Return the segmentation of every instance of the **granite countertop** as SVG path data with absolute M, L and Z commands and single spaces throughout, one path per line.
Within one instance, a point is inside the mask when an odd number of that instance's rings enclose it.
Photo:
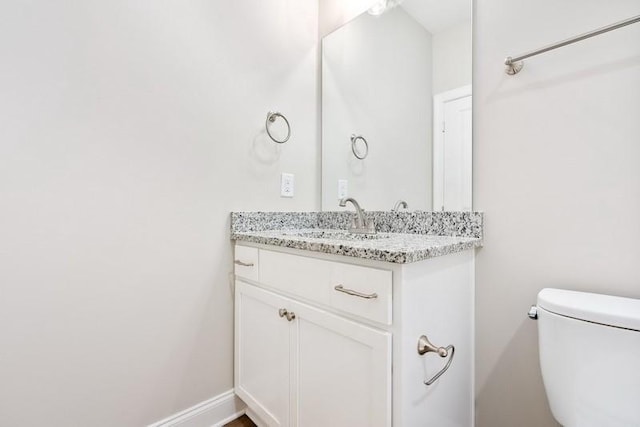
M 482 212 L 451 212 L 407 211 L 399 212 L 381 211 L 365 212 L 366 219 L 375 223 L 377 233 L 374 238 L 346 233 L 355 214 L 351 211 L 322 212 L 231 212 L 231 239 L 241 241 L 290 248 L 396 263 L 409 263 L 470 249 L 482 246 L 484 217 Z
M 232 231 L 231 239 L 240 241 L 340 255 L 396 263 L 409 263 L 449 254 L 482 246 L 482 238 L 465 236 L 447 236 L 412 233 L 390 233 L 382 232 L 369 237 L 361 237 L 349 235 L 344 229 L 332 229 L 307 228 L 301 229 L 260 230 L 250 231 Z

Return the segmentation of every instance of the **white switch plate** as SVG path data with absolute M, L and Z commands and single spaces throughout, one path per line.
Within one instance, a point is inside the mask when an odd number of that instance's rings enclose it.
M 281 197 L 286 197 L 290 198 L 294 197 L 294 174 L 286 173 L 281 173 Z
M 342 199 L 348 197 L 348 180 L 343 179 L 339 179 L 338 182 L 338 199 Z

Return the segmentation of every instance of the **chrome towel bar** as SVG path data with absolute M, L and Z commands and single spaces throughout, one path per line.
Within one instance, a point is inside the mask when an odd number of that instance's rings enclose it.
M 611 31 L 621 28 L 625 26 L 640 22 L 640 15 L 638 15 L 628 19 L 585 33 L 539 49 L 514 57 L 509 56 L 505 59 L 504 63 L 506 66 L 505 72 L 509 75 L 514 75 L 521 71 L 524 65 L 522 61 L 524 59 L 562 47 L 571 44 Z

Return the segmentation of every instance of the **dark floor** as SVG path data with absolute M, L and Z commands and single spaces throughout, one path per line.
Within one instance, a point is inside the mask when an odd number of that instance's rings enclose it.
M 255 425 L 246 415 L 243 415 L 243 416 L 225 425 L 224 427 L 256 427 L 256 423 Z

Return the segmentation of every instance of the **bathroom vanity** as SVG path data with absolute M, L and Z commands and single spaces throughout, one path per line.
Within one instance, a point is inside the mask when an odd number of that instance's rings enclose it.
M 462 226 L 449 218 L 432 220 L 421 233 L 416 233 L 416 215 L 393 213 L 392 222 L 378 222 L 378 228 L 405 232 L 379 233 L 369 237 L 352 235 L 343 231 L 352 213 L 321 213 L 296 214 L 232 213 L 232 237 L 235 241 L 235 392 L 248 405 L 248 413 L 258 425 L 279 426 L 422 426 L 428 424 L 443 426 L 473 426 L 473 320 L 474 248 L 481 245 L 482 214 L 469 213 L 459 214 L 467 222 Z M 426 234 L 446 227 L 464 236 Z M 429 352 L 419 354 L 419 339 L 424 351 L 425 339 L 437 345 Z M 426 385 L 431 380 L 448 366 L 440 378 Z

